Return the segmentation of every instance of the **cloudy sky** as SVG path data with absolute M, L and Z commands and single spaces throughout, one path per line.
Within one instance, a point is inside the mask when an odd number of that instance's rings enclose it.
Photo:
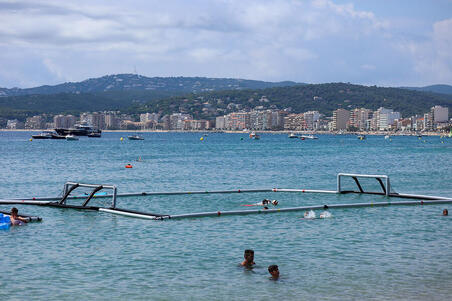
M 452 84 L 452 0 L 221 0 L 107 1 L 0 0 L 0 87 L 31 87 L 44 84 L 55 84 L 67 81 L 79 81 L 108 74 L 136 73 L 147 76 L 192 76 L 241 78 L 274 81 L 289 80 L 310 83 L 341 82 L 385 86 L 422 86 L 441 83 Z

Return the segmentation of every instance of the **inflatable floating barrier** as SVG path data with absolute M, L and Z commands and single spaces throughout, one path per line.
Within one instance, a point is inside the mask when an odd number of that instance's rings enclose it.
M 130 164 L 128 164 L 124 166 L 126 167 L 124 168 L 132 168 L 134 167 Z
M 10 221 L 10 217 L 8 216 L 4 216 L 3 213 L 0 213 L 0 229 L 7 229 L 9 228 L 11 223 Z

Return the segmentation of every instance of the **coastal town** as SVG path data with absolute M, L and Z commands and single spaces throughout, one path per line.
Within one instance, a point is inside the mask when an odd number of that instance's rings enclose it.
M 95 129 L 104 130 L 179 131 L 241 131 L 245 130 L 264 131 L 301 131 L 342 133 L 349 132 L 388 133 L 411 134 L 421 132 L 435 133 L 439 134 L 449 132 L 451 125 L 448 107 L 434 105 L 429 111 L 419 115 L 404 117 L 400 113 L 389 108 L 381 107 L 375 111 L 365 108 L 357 108 L 350 110 L 340 108 L 334 111 L 332 116 L 326 116 L 318 111 L 309 111 L 302 113 L 292 113 L 290 108 L 280 110 L 262 109 L 258 107 L 248 111 L 241 110 L 207 120 L 194 119 L 191 114 L 181 112 L 163 115 L 155 112 L 132 115 L 113 111 L 103 112 L 84 112 L 80 116 L 68 115 L 53 115 L 45 114 L 29 117 L 23 122 L 16 119 L 7 120 L 6 129 L 12 130 L 16 129 L 37 130 L 60 128 L 70 128 L 77 124 L 82 123 L 91 124 Z M 210 107 L 208 103 L 204 103 L 204 110 L 209 111 Z

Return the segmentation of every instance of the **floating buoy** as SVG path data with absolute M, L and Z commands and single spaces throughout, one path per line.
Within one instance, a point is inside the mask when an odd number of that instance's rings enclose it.
M 132 168 L 134 167 L 130 164 L 128 164 L 124 167 L 127 168 Z
M 203 141 L 204 139 L 204 137 L 201 137 L 200 140 Z
M 123 137 L 122 138 L 121 136 L 120 141 L 123 141 Z
M 33 141 L 32 137 L 31 139 L 30 137 L 29 141 Z

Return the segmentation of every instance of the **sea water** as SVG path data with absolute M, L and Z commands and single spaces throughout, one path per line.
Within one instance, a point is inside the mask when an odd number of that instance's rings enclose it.
M 442 208 L 452 208 L 448 205 L 400 206 L 332 209 L 333 218 L 308 220 L 303 219 L 304 212 L 212 217 L 158 221 L 142 220 L 93 211 L 17 205 L 20 213 L 41 216 L 44 221 L 0 231 L 2 254 L 0 261 L 0 298 L 8 300 L 22 299 L 179 300 L 301 300 L 306 299 L 447 300 L 452 292 L 452 218 L 441 216 Z M 119 193 L 150 191 L 199 191 L 259 188 L 336 189 L 336 175 L 340 172 L 390 175 L 393 191 L 452 197 L 452 139 L 433 137 L 394 137 L 372 136 L 360 141 L 353 135 L 321 135 L 319 140 L 288 139 L 284 134 L 262 134 L 260 140 L 250 140 L 246 134 L 210 133 L 201 140 L 202 133 L 143 133 L 144 141 L 128 141 L 126 133 L 103 133 L 102 139 L 82 137 L 79 141 L 51 140 L 29 140 L 31 132 L 0 132 L 0 199 L 47 196 L 60 196 L 65 181 L 117 185 Z M 270 192 L 266 193 L 214 194 L 118 198 L 118 207 L 165 214 L 186 213 L 225 210 L 246 210 L 245 204 L 254 204 L 265 198 L 279 200 L 278 207 L 388 201 L 383 195 L 337 195 Z M 256 266 L 250 270 L 239 267 L 245 249 L 254 249 Z M 280 281 L 271 281 L 266 268 L 277 263 L 281 274 Z M 95 198 L 89 204 L 109 207 L 111 200 Z M 9 211 L 12 205 L 0 205 L 0 210 Z M 365 183 L 374 190 L 379 188 L 371 183 Z M 83 201 L 69 200 L 72 205 Z M 130 163 L 134 168 L 123 168 Z

